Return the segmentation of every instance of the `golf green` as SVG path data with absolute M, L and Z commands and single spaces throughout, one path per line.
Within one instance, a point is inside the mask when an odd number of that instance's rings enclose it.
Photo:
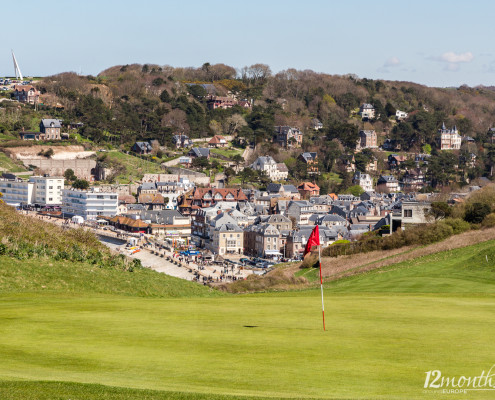
M 495 327 L 494 314 L 495 300 L 492 296 L 397 294 L 332 294 L 329 289 L 326 298 L 327 332 L 322 330 L 319 291 L 214 298 L 154 299 L 133 297 L 48 294 L 10 294 L 1 296 L 0 325 L 0 359 L 7 361 L 0 365 L 0 380 L 32 380 L 95 383 L 112 386 L 198 393 L 284 397 L 351 398 L 422 398 L 426 370 L 441 370 L 446 376 L 478 375 L 494 363 L 495 343 L 492 338 Z M 479 391 L 471 398 L 481 398 L 487 394 Z

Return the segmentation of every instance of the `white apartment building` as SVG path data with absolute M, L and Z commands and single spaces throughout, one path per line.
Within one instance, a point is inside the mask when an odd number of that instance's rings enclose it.
M 364 174 L 359 171 L 354 175 L 353 182 L 353 183 L 362 187 L 365 192 L 374 191 L 373 184 L 373 180 L 369 174 Z
M 69 215 L 77 215 L 82 217 L 86 220 L 91 219 L 96 219 L 100 216 L 114 216 L 118 214 L 118 194 L 115 192 L 100 192 L 98 188 L 93 188 L 88 190 L 70 189 L 63 190 L 62 201 L 62 212 Z
M 256 159 L 254 163 L 250 165 L 251 168 L 258 171 L 264 171 L 270 179 L 274 181 L 285 180 L 288 178 L 288 170 L 285 168 L 280 168 L 281 166 L 275 162 L 275 160 L 270 156 L 261 156 Z
M 16 206 L 31 204 L 33 203 L 34 193 L 34 183 L 18 179 L 14 180 L 1 178 L 0 181 L 0 192 L 2 195 L 2 200 L 9 205 Z
M 60 177 L 53 177 L 47 175 L 43 176 L 34 176 L 29 178 L 29 182 L 34 183 L 34 194 L 33 203 L 37 204 L 48 205 L 58 205 L 62 204 L 62 190 L 64 190 L 64 178 Z
M 64 179 L 60 177 L 51 177 L 47 175 L 45 176 L 34 176 L 29 178 L 29 181 L 18 179 L 0 179 L 0 192 L 3 196 L 2 199 L 8 204 L 16 206 L 35 204 L 44 205 L 60 205 L 62 202 L 62 191 L 64 188 Z

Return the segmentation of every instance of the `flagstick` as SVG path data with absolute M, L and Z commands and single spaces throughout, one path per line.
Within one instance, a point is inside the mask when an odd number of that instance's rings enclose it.
M 325 332 L 326 328 L 325 330 L 325 324 L 324 305 L 323 290 L 322 277 L 321 258 L 321 245 L 318 246 L 319 256 L 319 263 L 320 281 L 321 288 L 322 304 L 322 310 L 323 324 L 323 328 Z

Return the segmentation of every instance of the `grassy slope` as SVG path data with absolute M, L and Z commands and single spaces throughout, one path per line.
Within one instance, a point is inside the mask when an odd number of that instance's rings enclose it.
M 0 256 L 0 295 L 11 293 L 27 292 L 75 294 L 102 294 L 147 297 L 174 297 L 221 296 L 222 293 L 201 285 L 165 275 L 146 268 L 137 268 L 131 272 L 110 267 L 101 268 L 97 266 L 84 263 L 64 261 L 55 261 L 47 258 L 37 259 L 18 260 L 5 256 Z
M 319 294 L 318 290 L 207 298 L 154 299 L 126 296 L 93 295 L 94 287 L 88 286 L 84 294 L 67 294 L 63 286 L 54 287 L 50 293 L 5 293 L 1 295 L 0 324 L 0 357 L 8 362 L 0 365 L 0 399 L 42 399 L 46 398 L 103 399 L 221 398 L 219 394 L 292 397 L 343 398 L 424 398 L 423 388 L 425 371 L 438 368 L 446 375 L 476 375 L 493 364 L 492 356 L 495 351 L 493 311 L 495 304 L 495 253 L 492 241 L 423 258 L 327 284 L 326 297 L 327 333 L 321 330 Z M 40 283 L 34 264 L 23 274 Z M 67 381 L 62 384 L 42 382 L 25 385 L 18 380 Z M 475 392 L 469 398 L 490 398 L 490 392 Z M 86 286 L 87 273 L 73 279 Z M 156 390 L 142 392 L 110 386 Z M 113 282 L 117 288 L 120 284 L 116 277 L 102 277 Z M 104 384 L 109 386 L 78 385 L 71 382 Z M 430 392 L 428 398 L 445 398 Z M 21 277 L 23 265 L 15 263 Z M 14 292 L 20 286 L 10 286 Z
M 141 179 L 145 173 L 163 173 L 164 171 L 159 164 L 144 160 L 129 154 L 125 154 L 119 151 L 111 151 L 107 153 L 106 160 L 111 162 L 113 161 L 122 165 L 127 169 L 123 173 L 117 176 L 117 181 L 125 183 L 135 180 Z
M 20 163 L 18 164 L 15 162 L 9 157 L 4 153 L 0 151 L 0 168 L 2 168 L 10 172 L 20 172 L 27 171 L 27 169 Z

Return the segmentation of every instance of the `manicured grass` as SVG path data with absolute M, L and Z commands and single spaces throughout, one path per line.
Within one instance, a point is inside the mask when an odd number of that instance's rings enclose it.
M 149 298 L 155 294 L 143 292 L 149 281 L 122 282 L 130 271 L 106 276 L 90 269 L 81 272 L 75 264 L 37 266 L 0 258 L 1 286 L 9 289 L 0 294 L 0 359 L 0 398 L 5 399 L 202 399 L 236 399 L 240 396 L 258 396 L 262 398 L 402 399 L 449 398 L 440 393 L 423 391 L 426 370 L 441 370 L 444 376 L 476 376 L 493 365 L 495 321 L 492 314 L 495 304 L 495 250 L 491 241 L 402 263 L 363 275 L 325 284 L 326 333 L 321 328 L 321 299 L 319 290 L 243 295 L 212 296 L 211 292 L 195 293 L 187 286 L 181 287 L 181 298 Z M 491 391 L 469 392 L 469 399 L 492 399 Z M 51 288 L 35 289 L 30 282 L 42 283 L 44 278 Z M 99 280 L 106 280 L 105 287 L 114 289 L 99 290 Z M 57 283 L 57 275 L 63 275 L 66 285 Z M 77 281 L 83 288 L 73 289 Z
M 4 153 L 0 151 L 0 168 L 3 168 L 10 172 L 20 172 L 27 171 L 27 167 L 26 169 L 21 163 L 17 163 L 9 157 Z
M 363 294 L 326 294 L 327 332 L 322 331 L 319 291 L 289 294 L 240 296 L 203 299 L 150 299 L 125 297 L 77 296 L 49 294 L 14 294 L 1 296 L 0 323 L 1 337 L 0 356 L 5 362 L 0 365 L 0 379 L 61 381 L 99 384 L 132 388 L 217 394 L 293 397 L 350 398 L 423 398 L 425 371 L 438 368 L 446 375 L 475 375 L 492 366 L 495 349 L 493 310 L 495 299 L 491 296 L 463 296 Z

